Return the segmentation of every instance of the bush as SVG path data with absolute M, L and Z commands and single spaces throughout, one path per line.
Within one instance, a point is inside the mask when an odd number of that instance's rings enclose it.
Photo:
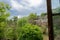
M 18 39 L 21 40 L 43 40 L 42 34 L 40 29 L 41 28 L 35 25 L 27 24 L 23 27 L 21 27 L 19 37 Z
M 11 40 L 13 40 L 14 36 L 14 31 L 12 30 L 15 30 L 11 27 L 7 28 L 6 29 L 5 34 L 5 38 Z

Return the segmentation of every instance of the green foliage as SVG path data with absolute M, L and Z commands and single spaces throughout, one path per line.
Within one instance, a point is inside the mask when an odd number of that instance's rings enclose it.
M 17 22 L 18 19 L 15 15 L 13 19 L 15 23 L 16 22 Z
M 32 13 L 28 16 L 30 21 L 30 19 L 34 20 L 37 19 L 37 14 L 35 13 L 36 14 Z
M 27 22 L 27 19 L 23 17 L 23 18 L 18 19 L 18 25 L 19 27 L 23 27 Z
M 6 21 L 6 20 L 10 14 L 2 14 L 0 17 L 0 22 L 5 21 Z
M 41 13 L 41 15 L 42 17 L 48 14 L 46 13 Z
M 14 29 L 11 27 L 9 27 L 5 29 L 5 38 L 8 39 L 13 40 L 14 36 Z
M 35 25 L 29 24 L 27 24 L 23 27 L 21 27 L 19 35 L 19 38 L 17 39 L 22 40 L 43 40 L 43 39 L 40 27 L 39 27 Z
M 0 25 L 0 39 L 4 37 L 4 29 L 6 25 L 4 22 L 1 22 Z
M 5 30 L 7 23 L 6 25 L 6 21 L 9 15 L 8 8 L 7 9 L 8 6 L 6 5 L 9 5 L 2 2 L 0 2 L 0 39 L 2 40 L 5 36 L 4 37 Z M 10 7 L 9 6 L 9 8 L 10 8 Z
M 34 25 L 36 24 L 35 21 L 36 19 L 37 21 L 38 17 L 36 13 L 31 13 L 28 17 L 28 22 Z
M 0 4 L 0 22 L 5 21 L 8 16 L 10 15 L 8 11 L 8 7 L 7 9 L 8 5 L 7 7 L 8 4 L 4 4 L 2 1 Z M 10 7 L 9 6 L 9 8 L 10 8 Z

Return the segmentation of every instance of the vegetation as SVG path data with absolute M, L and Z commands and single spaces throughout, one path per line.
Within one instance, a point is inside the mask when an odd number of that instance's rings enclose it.
M 9 15 L 9 12 L 6 10 L 9 10 L 10 6 L 9 8 L 8 4 L 5 4 L 1 2 L 0 5 L 0 39 L 4 39 L 3 38 L 5 34 L 5 31 L 4 33 L 7 23 L 6 25 L 6 21 Z
M 30 14 L 28 18 L 24 17 L 19 19 L 15 16 L 11 19 L 8 18 L 10 15 L 9 11 L 11 7 L 9 5 L 2 2 L 0 4 L 0 40 L 43 40 L 42 33 L 40 27 L 36 25 L 34 25 L 28 22 L 30 21 L 27 21 L 31 19 L 35 20 L 37 15 L 32 13 L 33 14 Z M 9 19 L 9 20 L 8 21 L 8 19 Z
M 6 3 L 0 2 L 0 40 L 43 40 L 43 35 L 46 35 L 47 34 L 47 22 L 45 22 L 44 20 L 45 20 L 45 17 L 47 15 L 47 13 L 43 13 L 39 16 L 36 13 L 30 13 L 27 17 L 22 17 L 22 18 L 19 18 L 15 16 L 12 19 L 9 19 L 10 14 L 9 11 L 11 7 L 9 6 L 9 4 L 5 4 Z M 59 29 L 60 29 L 59 25 L 60 26 L 60 24 L 59 24 L 60 22 L 59 21 L 60 19 L 59 18 L 60 18 L 60 16 L 54 16 L 53 19 L 54 20 L 53 23 L 56 23 L 54 24 L 54 29 L 55 31 L 54 32 L 55 32 L 55 37 L 57 33 L 58 35 L 60 35 Z M 58 11 L 59 13 L 60 9 L 58 8 L 59 10 L 56 9 L 53 9 L 54 10 L 54 12 L 57 12 Z M 56 40 L 57 40 L 57 37 L 56 37 Z M 57 10 L 57 11 L 55 11 L 55 10 Z M 38 25 L 38 24 L 40 24 Z M 56 21 L 57 20 L 57 21 Z M 43 21 L 44 21 L 44 22 Z M 45 24 L 46 24 L 46 25 Z M 45 37 L 45 36 L 44 36 Z
M 41 32 L 41 28 L 35 25 L 29 24 L 25 24 L 25 26 L 21 28 L 19 35 L 20 35 L 19 38 L 19 40 L 43 40 L 42 33 Z

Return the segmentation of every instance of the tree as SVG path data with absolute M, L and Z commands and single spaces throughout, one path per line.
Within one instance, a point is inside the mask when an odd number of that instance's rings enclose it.
M 36 24 L 34 20 L 36 20 L 38 17 L 36 13 L 31 13 L 28 17 L 28 22 L 35 25 Z
M 37 18 L 37 14 L 35 13 L 31 13 L 28 17 L 29 19 L 36 20 Z
M 13 21 L 14 25 L 13 30 L 14 35 L 13 40 L 17 40 L 17 36 L 15 35 L 17 34 L 16 29 L 18 27 L 17 23 L 18 17 L 14 16 Z
M 41 17 L 43 17 L 47 15 L 47 13 L 41 13 Z
M 4 39 L 4 34 L 5 36 L 4 32 L 5 34 L 6 22 L 6 21 L 9 16 L 9 12 L 7 11 L 11 8 L 10 7 L 9 5 L 2 2 L 0 2 L 0 40 Z
M 18 25 L 19 27 L 23 27 L 27 22 L 27 21 L 26 17 L 25 17 L 18 19 Z
M 8 11 L 10 7 L 9 6 L 8 4 L 4 4 L 2 1 L 0 4 L 0 22 L 2 22 L 6 20 L 9 16 L 10 15 Z
M 17 23 L 18 17 L 14 16 L 13 19 L 14 27 L 17 27 Z

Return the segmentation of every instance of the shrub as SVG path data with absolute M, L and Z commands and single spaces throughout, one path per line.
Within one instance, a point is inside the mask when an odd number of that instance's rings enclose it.
M 15 30 L 11 27 L 7 27 L 9 28 L 6 28 L 5 34 L 5 38 L 11 40 L 13 40 L 14 36 L 15 36 L 14 31 Z
M 39 27 L 35 25 L 27 24 L 23 27 L 21 27 L 19 36 L 19 40 L 43 40 L 42 33 L 40 27 Z

